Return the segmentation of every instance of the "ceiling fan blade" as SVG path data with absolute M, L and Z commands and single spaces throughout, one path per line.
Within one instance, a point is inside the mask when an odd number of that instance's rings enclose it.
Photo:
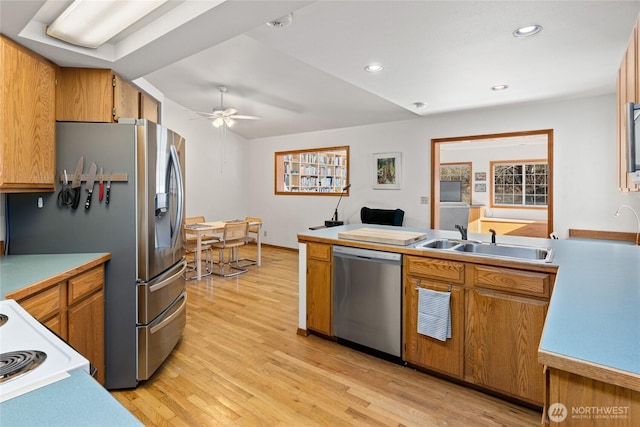
M 192 111 L 189 111 L 195 113 L 202 116 L 209 117 L 213 115 L 213 113 L 209 112 Z
M 229 116 L 234 119 L 247 120 L 260 120 L 261 118 L 262 117 L 258 116 L 240 115 L 232 115 L 234 116 Z
M 231 116 L 237 113 L 237 110 L 233 108 L 229 108 L 223 111 L 222 115 L 227 117 L 230 116 Z

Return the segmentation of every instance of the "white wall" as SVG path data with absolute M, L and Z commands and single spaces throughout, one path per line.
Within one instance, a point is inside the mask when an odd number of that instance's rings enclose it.
M 339 211 L 340 218 L 348 223 L 359 223 L 360 207 L 402 208 L 405 212 L 405 226 L 427 228 L 430 223 L 430 206 L 420 204 L 420 196 L 430 196 L 430 139 L 545 129 L 554 129 L 554 221 L 556 233 L 562 238 L 568 237 L 568 228 L 577 228 L 636 232 L 636 219 L 630 211 L 624 210 L 618 219 L 613 216 L 618 206 L 624 202 L 640 212 L 639 194 L 622 194 L 617 191 L 616 173 L 616 99 L 614 94 L 560 102 L 518 105 L 509 107 L 434 115 L 407 121 L 259 139 L 249 141 L 248 162 L 253 166 L 246 171 L 250 185 L 246 190 L 248 197 L 248 214 L 262 217 L 267 235 L 263 242 L 293 248 L 297 247 L 297 234 L 330 218 L 339 197 L 274 195 L 274 151 L 345 145 L 350 145 L 350 196 L 343 199 Z M 402 190 L 372 190 L 372 153 L 402 151 L 403 167 Z

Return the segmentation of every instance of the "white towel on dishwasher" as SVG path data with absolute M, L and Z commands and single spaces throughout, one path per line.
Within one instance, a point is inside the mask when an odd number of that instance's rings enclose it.
M 424 335 L 443 341 L 452 336 L 451 327 L 450 292 L 443 292 L 435 291 L 418 287 L 417 332 Z

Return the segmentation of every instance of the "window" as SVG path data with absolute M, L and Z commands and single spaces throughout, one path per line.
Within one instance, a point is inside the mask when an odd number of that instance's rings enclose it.
M 546 208 L 548 204 L 548 165 L 546 161 L 529 160 L 525 161 L 491 162 L 492 178 L 492 206 L 499 207 L 537 207 Z
M 348 160 L 349 146 L 333 147 L 291 151 L 275 153 L 275 194 L 284 195 L 302 194 L 307 195 L 333 195 L 342 193 L 344 188 L 348 183 Z M 344 195 L 348 195 L 347 189 Z
M 472 167 L 471 163 L 445 163 L 440 165 L 440 174 L 441 190 L 443 187 L 441 182 L 461 182 L 461 201 L 465 203 L 471 204 L 471 171 Z M 441 197 L 442 201 L 449 201 L 443 199 L 444 195 L 441 193 Z

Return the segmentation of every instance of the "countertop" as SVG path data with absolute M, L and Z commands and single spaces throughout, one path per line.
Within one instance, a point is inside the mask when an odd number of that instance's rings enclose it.
M 120 427 L 139 426 L 143 425 L 106 390 L 84 371 L 74 371 L 69 377 L 0 404 L 0 426 L 5 427 L 78 426 L 111 427 L 116 426 Z
M 640 391 L 640 247 L 626 244 L 605 241 L 569 240 L 557 240 L 508 236 L 497 236 L 498 243 L 504 243 L 553 248 L 554 254 L 551 264 L 519 262 L 513 265 L 519 268 L 528 265 L 534 268 L 553 267 L 558 270 L 539 349 L 539 359 L 541 363 L 591 378 Z M 299 242 L 314 241 L 371 247 L 368 243 L 339 239 L 338 232 L 373 225 L 352 224 L 343 226 L 298 233 Z M 456 232 L 402 227 L 403 230 L 427 232 L 427 239 L 440 237 L 459 238 L 460 234 Z M 415 244 L 404 247 L 376 244 L 379 249 L 405 253 L 416 253 Z M 489 234 L 469 233 L 468 239 L 490 241 Z M 456 253 L 456 259 L 474 260 L 479 256 Z M 424 249 L 433 255 L 443 252 L 437 249 Z M 510 262 L 500 261 L 504 266 L 509 266 Z M 374 226 L 391 229 L 395 227 Z
M 7 401 L 0 404 L 0 423 L 2 427 L 18 426 L 22 427 L 35 426 L 122 426 L 122 427 L 143 425 L 105 389 L 84 371 L 71 372 L 69 377 Z M 18 255 L 0 257 L 0 299 L 4 299 L 6 294 L 26 288 L 45 286 L 58 282 L 109 260 L 110 253 L 79 253 L 75 254 Z
M 79 265 L 86 270 L 109 260 L 111 256 L 109 253 L 77 253 L 75 254 L 55 254 L 21 255 L 0 256 L 0 299 L 5 299 L 5 295 L 28 286 L 46 285 L 73 276 L 79 272 Z

